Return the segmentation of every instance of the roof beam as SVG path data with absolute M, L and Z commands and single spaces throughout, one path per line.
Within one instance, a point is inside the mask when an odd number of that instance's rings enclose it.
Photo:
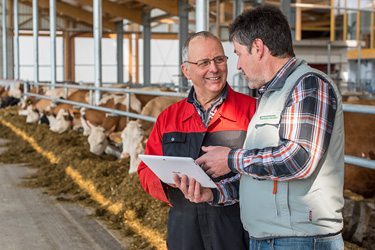
M 78 21 L 81 21 L 91 25 L 95 24 L 94 23 L 93 16 L 91 12 L 86 11 L 82 9 L 65 3 L 59 2 L 56 1 L 56 12 L 70 17 Z M 115 31 L 115 24 L 107 21 L 108 20 L 103 20 L 102 24 L 104 29 L 108 29 L 112 31 Z M 38 0 L 38 5 L 44 8 L 49 8 L 49 0 Z M 33 0 L 29 0 L 30 2 Z
M 103 12 L 110 14 L 112 16 L 120 17 L 123 19 L 127 19 L 133 22 L 140 24 L 142 24 L 142 11 L 134 9 L 131 9 L 127 7 L 121 5 L 107 0 L 102 0 L 102 8 Z M 75 0 L 79 3 L 93 7 L 93 1 L 91 0 Z
M 64 15 L 69 16 L 78 21 L 81 21 L 91 25 L 93 25 L 93 13 L 89 12 L 77 7 L 64 3 L 60 2 L 56 2 L 56 12 L 57 12 Z M 105 20 L 102 21 L 103 28 L 108 29 L 112 31 L 115 31 L 115 24 Z M 38 0 L 38 5 L 43 7 L 45 8 L 49 8 L 49 0 Z M 33 0 L 28 0 L 31 1 Z
M 178 16 L 178 1 L 176 0 L 137 0 L 137 1 L 151 6 L 167 12 L 176 16 Z

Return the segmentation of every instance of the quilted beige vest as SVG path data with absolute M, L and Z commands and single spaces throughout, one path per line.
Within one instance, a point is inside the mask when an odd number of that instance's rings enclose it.
M 274 180 L 258 180 L 246 175 L 242 175 L 240 185 L 240 196 L 241 218 L 244 226 L 252 238 L 260 239 L 291 236 L 309 236 L 322 235 L 339 232 L 343 228 L 343 223 L 341 211 L 344 203 L 343 194 L 344 162 L 344 128 L 342 102 L 338 89 L 331 79 L 326 75 L 308 66 L 305 61 L 298 60 L 291 74 L 287 79 L 284 87 L 280 90 L 266 92 L 261 99 L 256 113 L 249 124 L 247 138 L 244 144 L 245 149 L 272 147 L 280 145 L 279 136 L 280 118 L 291 92 L 295 87 L 301 77 L 307 73 L 314 72 L 328 81 L 336 93 L 337 101 L 337 108 L 333 130 L 327 152 L 323 156 L 313 174 L 306 179 L 299 179 L 288 181 L 277 181 L 277 192 L 274 195 Z

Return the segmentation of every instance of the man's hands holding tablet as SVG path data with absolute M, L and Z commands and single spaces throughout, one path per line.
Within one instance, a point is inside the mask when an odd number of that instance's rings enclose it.
M 189 200 L 191 202 L 198 203 L 207 202 L 211 202 L 213 199 L 213 194 L 210 188 L 201 187 L 200 183 L 198 182 L 193 178 L 189 178 L 185 175 L 182 175 L 181 178 L 176 174 L 174 174 L 173 177 L 175 184 L 167 184 L 178 188 L 179 188 L 185 196 L 185 198 Z
M 179 188 L 187 199 L 192 202 L 196 203 L 209 202 L 213 201 L 213 193 L 210 188 L 216 188 L 217 186 L 213 181 L 204 171 L 192 158 L 188 157 L 163 156 L 157 155 L 146 155 L 140 154 L 139 156 L 150 169 L 165 183 L 174 188 Z

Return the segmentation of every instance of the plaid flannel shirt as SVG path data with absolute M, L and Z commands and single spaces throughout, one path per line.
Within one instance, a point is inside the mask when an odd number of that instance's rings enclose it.
M 290 97 L 286 103 L 286 107 L 281 116 L 279 132 L 279 138 L 282 143 L 276 147 L 268 147 L 261 149 L 237 149 L 231 150 L 228 160 L 229 168 L 234 172 L 247 175 L 257 179 L 269 179 L 279 181 L 287 181 L 300 178 L 308 178 L 314 171 L 323 155 L 326 151 L 329 145 L 330 137 L 332 132 L 337 105 L 337 99 L 333 90 L 329 83 L 325 81 L 315 74 L 311 73 L 302 78 L 297 84 Z M 296 57 L 292 57 L 282 68 L 271 81 L 259 89 L 260 99 L 267 90 L 281 88 L 296 61 Z M 232 199 L 233 197 L 222 195 L 219 201 L 225 203 Z

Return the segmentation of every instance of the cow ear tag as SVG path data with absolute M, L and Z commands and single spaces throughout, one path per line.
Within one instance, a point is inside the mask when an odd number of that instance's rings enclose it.
M 115 142 L 117 143 L 121 143 L 122 142 L 121 138 L 115 138 Z

